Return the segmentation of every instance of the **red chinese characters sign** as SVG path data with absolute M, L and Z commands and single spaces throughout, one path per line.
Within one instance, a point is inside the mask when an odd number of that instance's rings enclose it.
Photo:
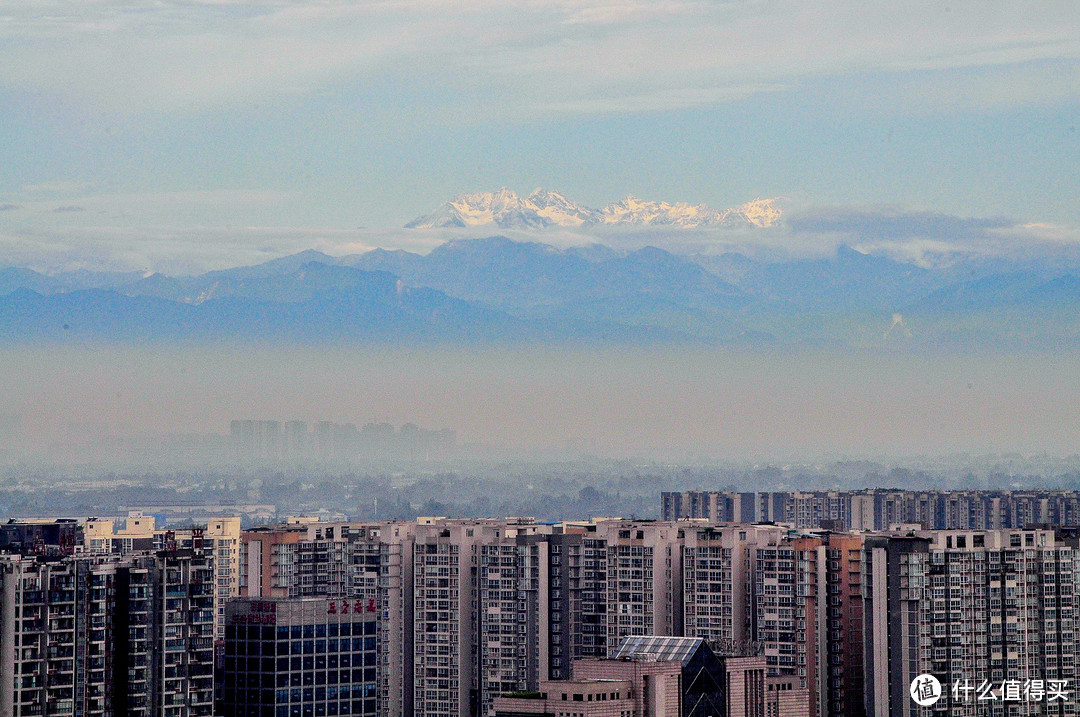
M 360 613 L 365 611 L 371 613 L 377 612 L 376 601 L 370 598 L 365 605 L 363 599 L 356 599 L 355 601 L 347 600 L 333 601 L 329 601 L 327 610 L 328 614 L 348 614 L 351 612 Z
M 234 624 L 251 624 L 276 625 L 276 602 L 270 601 L 252 601 L 248 603 L 248 613 L 238 613 L 233 616 L 233 620 Z

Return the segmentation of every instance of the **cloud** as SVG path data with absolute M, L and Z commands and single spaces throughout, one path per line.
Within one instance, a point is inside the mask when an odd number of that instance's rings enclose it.
M 130 225 L 160 226 L 167 225 L 232 224 L 245 225 L 263 223 L 250 219 L 253 215 L 266 212 L 282 205 L 296 196 L 293 192 L 274 190 L 223 189 L 203 190 L 84 193 L 76 191 L 83 186 L 75 183 L 72 195 L 59 196 L 59 190 L 42 191 L 39 199 L 27 190 L 29 198 L 22 206 L 36 216 L 24 218 L 26 222 L 35 222 L 29 228 L 33 229 L 42 222 L 58 225 L 75 221 L 81 226 L 88 220 L 81 216 L 65 219 L 65 215 L 88 213 L 105 217 L 96 221 Z
M 111 112 L 196 111 L 292 94 L 401 81 L 413 86 L 443 88 L 440 102 L 482 103 L 485 113 L 583 113 L 695 106 L 788 86 L 807 78 L 865 73 L 930 73 L 961 68 L 984 68 L 987 76 L 970 101 L 990 104 L 1004 82 L 1026 101 L 1060 101 L 1076 95 L 1070 82 L 1080 58 L 1080 14 L 1067 2 L 999 3 L 918 1 L 902 3 L 815 0 L 794 4 L 774 0 L 715 3 L 692 0 L 641 2 L 622 0 L 509 0 L 499 3 L 422 0 L 305 3 L 159 2 L 155 1 L 74 3 L 15 0 L 5 4 L 0 21 L 0 85 L 77 98 Z M 1031 84 L 1009 75 L 1019 64 L 1059 60 L 1067 67 Z M 956 88 L 923 76 L 918 83 L 945 103 Z M 909 100 L 920 101 L 915 86 Z
M 252 264 L 313 248 L 338 257 L 379 248 L 425 253 L 447 241 L 503 235 L 515 240 L 539 242 L 562 248 L 601 244 L 627 251 L 653 245 L 679 254 L 710 255 L 737 253 L 760 260 L 771 261 L 829 256 L 842 246 L 924 266 L 950 265 L 965 259 L 1000 259 L 1007 262 L 1053 261 L 1065 266 L 1080 267 L 1080 228 L 1048 223 L 1022 223 L 1006 217 L 965 217 L 893 206 L 790 206 L 781 221 L 771 227 L 699 228 L 598 226 L 582 229 L 555 227 L 538 231 L 501 229 L 493 226 L 427 229 L 353 229 L 245 224 L 193 226 L 181 223 L 114 223 L 129 210 L 139 216 L 182 216 L 197 205 L 250 204 L 255 207 L 281 200 L 283 195 L 273 192 L 216 191 L 151 193 L 87 198 L 82 202 L 102 224 L 56 220 L 54 225 L 13 226 L 0 230 L 0 265 L 23 266 L 43 271 L 82 269 L 105 270 L 149 270 L 176 275 Z
M 522 241 L 538 241 L 562 247 L 601 243 L 627 251 L 653 245 L 680 254 L 715 255 L 733 252 L 768 262 L 831 256 L 841 247 L 849 247 L 864 253 L 884 255 L 903 262 L 926 266 L 947 266 L 965 259 L 996 259 L 1019 264 L 1035 261 L 1049 261 L 1080 268 L 1080 227 L 1042 223 L 1022 223 L 1007 217 L 966 217 L 894 206 L 800 206 L 789 200 L 780 203 L 789 205 L 782 220 L 769 228 L 735 227 L 685 229 L 666 227 L 592 227 L 587 234 L 579 230 L 557 229 L 534 232 L 498 232 Z M 455 230 L 457 238 L 491 235 L 497 229 L 476 227 L 466 230 Z
M 831 207 L 813 209 L 796 214 L 787 219 L 788 226 L 795 232 L 826 233 L 835 232 L 869 240 L 875 239 L 888 240 L 915 238 L 936 238 L 965 239 L 986 238 L 990 230 L 1013 226 L 1015 222 L 1006 218 L 963 218 L 935 212 L 905 210 L 901 208 L 855 208 Z
M 751 86 L 698 89 L 699 88 L 678 88 L 670 90 L 660 90 L 634 95 L 626 95 L 611 97 L 598 96 L 567 101 L 557 100 L 544 105 L 542 109 L 561 114 L 576 114 L 650 112 L 713 105 L 722 102 L 737 100 L 765 92 L 774 92 L 786 89 L 783 85 L 749 85 Z
M 148 270 L 173 275 L 197 274 L 214 269 L 250 265 L 313 248 L 336 256 L 361 253 L 377 247 L 398 248 L 425 253 L 447 240 L 443 232 L 352 230 L 321 228 L 262 227 L 166 227 L 79 226 L 75 227 L 0 230 L 0 265 L 25 267 L 48 273 L 80 269 L 113 271 Z
M 45 182 L 26 185 L 22 188 L 24 192 L 33 195 L 46 195 L 50 194 L 71 195 L 75 193 L 85 193 L 91 190 L 93 186 L 89 183 L 76 181 L 55 181 L 53 182 Z
M 224 189 L 207 190 L 194 189 L 177 191 L 153 191 L 83 195 L 76 197 L 80 204 L 95 210 L 120 215 L 137 214 L 142 216 L 151 215 L 155 213 L 182 212 L 188 215 L 197 210 L 218 210 L 240 207 L 266 207 L 281 203 L 292 196 L 291 192 L 272 190 Z
M 1080 229 L 1070 226 L 1039 223 L 1022 223 L 1006 217 L 962 217 L 941 213 L 890 207 L 819 207 L 803 209 L 786 218 L 785 224 L 793 239 L 814 242 L 832 249 L 842 244 L 867 253 L 883 254 L 898 260 L 926 266 L 947 265 L 965 258 L 993 258 L 1022 263 L 1030 261 L 1051 260 L 1080 266 Z
M 979 66 L 961 72 L 953 71 L 949 76 L 955 81 L 943 82 L 941 72 L 926 71 L 888 77 L 892 86 L 887 90 L 899 106 L 915 108 L 924 113 L 970 108 L 980 110 L 999 111 L 1017 107 L 1073 103 L 1080 103 L 1080 62 L 1040 59 L 1006 66 L 993 65 Z
M 21 208 L 21 206 L 16 204 L 5 203 L 0 205 L 0 211 L 12 211 L 17 210 Z

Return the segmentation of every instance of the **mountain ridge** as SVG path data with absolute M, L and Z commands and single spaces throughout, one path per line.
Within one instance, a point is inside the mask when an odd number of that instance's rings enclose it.
M 190 276 L 126 273 L 45 275 L 26 269 L 0 270 L 0 345 L 51 342 L 78 343 L 172 341 L 353 345 L 408 342 L 601 342 L 621 344 L 702 344 L 775 350 L 799 346 L 894 350 L 1077 350 L 1080 340 L 1080 270 L 1062 272 L 1053 267 L 928 269 L 842 246 L 831 256 L 768 263 L 737 254 L 679 255 L 651 246 L 631 251 L 594 247 L 559 248 L 539 242 L 493 237 L 449 241 L 428 254 L 379 250 L 339 258 L 311 250 L 255 265 Z M 899 316 L 908 332 L 888 332 Z

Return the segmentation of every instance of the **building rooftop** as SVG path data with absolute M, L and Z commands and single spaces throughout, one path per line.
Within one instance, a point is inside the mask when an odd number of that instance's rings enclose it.
M 656 636 L 631 636 L 625 638 L 612 655 L 611 659 L 650 661 L 678 661 L 685 667 L 699 649 L 705 645 L 704 638 Z

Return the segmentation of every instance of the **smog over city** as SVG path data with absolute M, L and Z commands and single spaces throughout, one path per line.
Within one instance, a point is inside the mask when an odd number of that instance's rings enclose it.
M 314 350 L 301 348 L 61 347 L 4 350 L 5 440 L 14 457 L 63 462 L 80 461 L 80 449 L 97 453 L 115 440 L 227 434 L 234 419 L 405 425 L 456 431 L 456 452 L 474 458 L 506 456 L 572 458 L 585 454 L 603 457 L 672 460 L 813 461 L 828 458 L 899 458 L 938 454 L 1073 454 L 1077 441 L 1076 407 L 1080 404 L 1080 366 L 1075 357 L 937 355 L 811 350 L 756 352 L 677 345 L 673 347 L 399 347 Z

